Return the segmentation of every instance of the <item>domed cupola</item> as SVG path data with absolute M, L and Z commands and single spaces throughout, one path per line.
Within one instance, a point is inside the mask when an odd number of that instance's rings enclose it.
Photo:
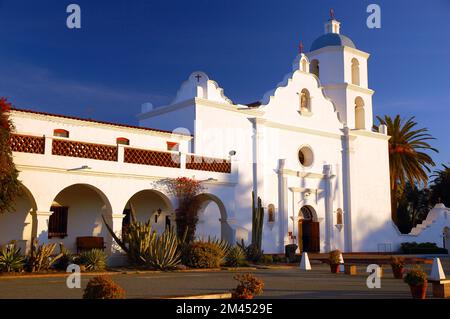
M 351 39 L 344 35 L 340 34 L 340 22 L 335 19 L 333 8 L 330 11 L 330 18 L 325 24 L 325 34 L 321 36 L 314 41 L 311 46 L 310 51 L 314 51 L 328 46 L 348 46 L 346 47 L 357 48 Z

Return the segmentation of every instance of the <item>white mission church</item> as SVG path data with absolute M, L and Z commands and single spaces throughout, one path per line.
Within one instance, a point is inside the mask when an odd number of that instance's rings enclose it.
M 197 236 L 215 235 L 231 242 L 251 239 L 252 191 L 261 198 L 265 211 L 263 231 L 263 249 L 265 253 L 282 253 L 286 244 L 296 243 L 302 251 L 325 252 L 335 249 L 346 251 L 392 251 L 405 241 L 433 241 L 443 247 L 449 236 L 443 238 L 442 231 L 449 224 L 446 207 L 437 205 L 426 220 L 407 235 L 401 235 L 391 220 L 388 148 L 388 138 L 385 125 L 373 130 L 372 90 L 368 87 L 368 53 L 359 50 L 352 40 L 340 33 L 340 23 L 332 16 L 325 24 L 325 33 L 314 41 L 309 52 L 300 51 L 293 63 L 292 69 L 274 89 L 268 92 L 257 102 L 247 105 L 235 103 L 225 95 L 223 89 L 203 72 L 194 72 L 181 86 L 173 102 L 168 105 L 154 108 L 151 103 L 143 104 L 138 127 L 18 109 L 11 110 L 11 117 L 17 130 L 12 138 L 13 156 L 26 192 L 16 202 L 16 212 L 0 215 L 0 246 L 14 240 L 29 248 L 31 238 L 36 237 L 42 242 L 62 242 L 74 252 L 79 247 L 83 238 L 94 237 L 103 242 L 108 252 L 114 251 L 114 246 L 101 218 L 102 213 L 118 234 L 127 223 L 132 206 L 140 220 L 152 220 L 156 230 L 162 231 L 167 224 L 174 224 L 176 202 L 160 184 L 163 179 L 185 176 L 202 181 L 204 187 Z

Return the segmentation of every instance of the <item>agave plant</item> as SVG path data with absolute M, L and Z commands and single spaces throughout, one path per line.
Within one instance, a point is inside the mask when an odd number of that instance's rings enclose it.
M 132 218 L 132 221 L 122 239 L 116 235 L 103 217 L 104 222 L 110 234 L 127 255 L 130 261 L 134 264 L 147 266 L 163 270 L 172 268 L 180 263 L 182 246 L 183 241 L 177 238 L 176 234 L 172 228 L 168 228 L 160 235 L 153 231 L 151 225 L 151 220 L 144 222 L 139 222 Z
M 35 238 L 32 240 L 31 251 L 29 258 L 27 262 L 29 271 L 34 272 L 45 271 L 51 268 L 53 264 L 57 262 L 63 255 L 63 253 L 58 253 L 60 254 L 54 255 L 53 253 L 56 247 L 56 243 L 48 244 L 44 243 L 40 245 L 38 240 Z
M 107 257 L 106 253 L 102 250 L 98 249 L 90 249 L 92 250 L 87 250 L 82 252 L 79 257 L 79 261 L 81 265 L 85 266 L 85 269 L 89 271 L 104 271 L 107 265 Z
M 181 249 L 179 249 L 177 235 L 174 230 L 170 228 L 166 228 L 166 230 L 158 237 L 154 231 L 150 245 L 148 255 L 147 263 L 150 267 L 162 270 L 173 268 L 180 263 L 181 257 Z
M 9 245 L 4 247 L 0 253 L 0 272 L 14 272 L 23 270 L 24 262 L 25 258 L 20 254 L 20 248 L 16 248 L 15 245 Z
M 234 267 L 238 267 L 245 264 L 246 262 L 246 256 L 244 251 L 243 250 L 240 246 L 233 246 L 229 251 L 225 258 L 225 263 L 227 266 Z

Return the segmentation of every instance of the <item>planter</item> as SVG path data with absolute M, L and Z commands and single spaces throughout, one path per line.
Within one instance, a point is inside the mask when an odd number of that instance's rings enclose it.
M 392 267 L 393 274 L 395 279 L 402 279 L 404 274 L 405 270 L 402 266 L 402 268 L 395 267 Z
M 419 286 L 416 286 L 410 285 L 411 294 L 414 300 L 415 299 L 426 299 L 426 295 L 427 287 L 428 286 L 427 282 L 424 282 L 424 284 Z
M 340 265 L 338 264 L 330 264 L 330 267 L 331 273 L 339 273 L 339 269 Z

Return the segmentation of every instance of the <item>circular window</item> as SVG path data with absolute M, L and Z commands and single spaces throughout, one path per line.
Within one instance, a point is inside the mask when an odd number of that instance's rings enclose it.
M 298 155 L 299 162 L 304 166 L 311 166 L 313 162 L 313 153 L 311 149 L 311 148 L 304 146 L 306 147 L 303 147 L 299 150 Z

